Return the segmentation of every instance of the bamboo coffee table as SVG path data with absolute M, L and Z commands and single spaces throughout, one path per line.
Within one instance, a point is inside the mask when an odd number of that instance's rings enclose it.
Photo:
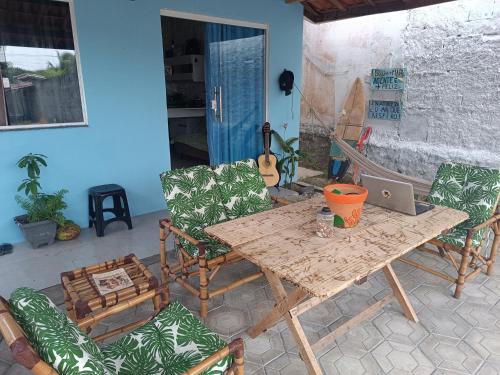
M 160 288 L 158 280 L 133 253 L 116 259 L 62 273 L 61 282 L 65 298 L 65 303 L 68 315 L 75 323 L 81 323 L 94 313 L 109 309 L 121 303 L 135 301 L 142 299 L 147 295 L 151 295 L 154 307 L 153 315 L 158 313 L 162 307 L 164 290 Z M 127 288 L 101 296 L 91 275 L 115 270 L 123 268 L 134 284 Z M 94 341 L 101 341 L 113 336 L 143 325 L 150 319 L 136 321 L 94 337 Z M 100 322 L 96 321 L 87 328 L 87 333 Z M 124 305 L 124 309 L 135 306 L 134 304 Z
M 319 238 L 315 233 L 316 212 L 326 204 L 323 197 L 315 198 L 205 228 L 207 234 L 230 247 L 247 259 L 262 268 L 268 280 L 277 303 L 271 312 L 256 325 L 248 330 L 249 337 L 254 338 L 284 318 L 299 347 L 300 354 L 310 374 L 322 374 L 321 368 L 314 354 L 386 305 L 395 298 L 399 302 L 406 317 L 415 322 L 419 322 L 416 314 L 391 265 L 393 261 L 468 218 L 466 213 L 449 208 L 437 206 L 432 210 L 418 216 L 410 216 L 366 204 L 359 225 L 350 229 L 338 229 L 334 238 Z M 393 292 L 312 345 L 308 341 L 298 318 L 303 313 L 354 284 L 362 284 L 369 275 L 382 269 Z M 295 285 L 296 289 L 287 294 L 282 283 L 283 279 Z

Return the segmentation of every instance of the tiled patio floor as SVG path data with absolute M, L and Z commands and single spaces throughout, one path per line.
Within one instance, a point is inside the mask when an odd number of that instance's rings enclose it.
M 500 264 L 496 276 L 488 278 L 482 274 L 473 282 L 466 285 L 462 299 L 458 300 L 451 297 L 452 286 L 448 283 L 424 272 L 396 262 L 395 268 L 421 320 L 420 324 L 414 324 L 406 320 L 397 305 L 391 304 L 378 314 L 338 339 L 320 354 L 320 362 L 326 374 L 500 374 Z M 262 279 L 237 289 L 211 302 L 207 325 L 227 340 L 244 336 L 246 348 L 246 374 L 306 374 L 305 368 L 298 356 L 296 347 L 286 326 L 283 322 L 252 341 L 245 334 L 246 329 L 257 322 L 274 304 L 269 288 Z M 352 288 L 308 312 L 301 317 L 310 340 L 317 340 L 371 303 L 383 297 L 388 291 L 383 274 L 377 273 L 361 286 Z M 221 285 L 251 272 L 255 267 L 247 262 L 220 271 L 213 284 Z M 14 364 L 3 342 L 0 346 L 0 375 L 26 374 L 24 370 Z M 143 306 L 113 319 L 99 328 L 99 332 L 146 314 L 151 306 Z M 171 295 L 196 313 L 198 306 L 197 300 L 178 286 L 171 285 Z M 415 252 L 409 256 L 441 268 L 446 268 L 447 264 L 439 259 Z M 62 304 L 62 297 L 59 286 L 45 290 L 57 304 Z M 153 257 L 146 260 L 155 273 L 159 275 L 158 257 Z

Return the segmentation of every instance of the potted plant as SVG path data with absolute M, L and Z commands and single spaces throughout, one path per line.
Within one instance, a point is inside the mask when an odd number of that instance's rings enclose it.
M 307 155 L 298 149 L 295 149 L 295 144 L 300 140 L 296 137 L 291 137 L 286 139 L 277 132 L 275 130 L 271 130 L 271 133 L 274 137 L 278 143 L 282 151 L 282 153 L 278 161 L 277 166 L 282 176 L 284 176 L 284 186 L 289 189 L 291 189 L 293 180 L 295 176 L 297 170 L 296 166 L 298 162 L 304 159 L 308 159 Z M 283 125 L 285 132 L 285 137 L 286 137 L 287 124 Z
M 30 153 L 20 159 L 17 163 L 18 167 L 27 171 L 27 176 L 18 187 L 18 192 L 24 191 L 25 197 L 16 195 L 16 200 L 22 209 L 26 211 L 25 215 L 17 216 L 14 220 L 20 227 L 26 239 L 35 248 L 45 245 L 51 244 L 54 242 L 58 225 L 64 226 L 66 221 L 62 211 L 68 206 L 64 201 L 64 196 L 68 191 L 63 189 L 53 194 L 48 194 L 41 192 L 41 186 L 39 182 L 41 168 L 47 166 L 46 157 L 45 155 Z
M 341 184 L 337 183 L 325 186 L 323 191 L 326 202 L 331 211 L 334 215 L 334 226 L 341 228 L 350 228 L 356 226 L 360 220 L 365 200 L 367 199 L 368 191 L 366 188 L 357 185 L 349 184 Z

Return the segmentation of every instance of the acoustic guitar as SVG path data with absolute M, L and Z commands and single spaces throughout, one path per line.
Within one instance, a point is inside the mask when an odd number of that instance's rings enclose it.
M 259 156 L 258 161 L 259 171 L 263 178 L 266 184 L 266 186 L 270 187 L 278 185 L 280 181 L 280 174 L 277 168 L 277 158 L 270 150 L 270 138 L 271 128 L 269 122 L 266 122 L 263 127 L 264 143 L 264 153 Z

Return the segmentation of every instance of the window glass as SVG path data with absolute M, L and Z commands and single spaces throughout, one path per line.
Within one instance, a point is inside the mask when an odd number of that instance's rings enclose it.
M 0 0 L 0 126 L 12 126 L 58 124 L 80 124 L 84 122 L 84 117 L 77 60 L 73 36 L 69 3 L 64 1 L 40 0 Z

